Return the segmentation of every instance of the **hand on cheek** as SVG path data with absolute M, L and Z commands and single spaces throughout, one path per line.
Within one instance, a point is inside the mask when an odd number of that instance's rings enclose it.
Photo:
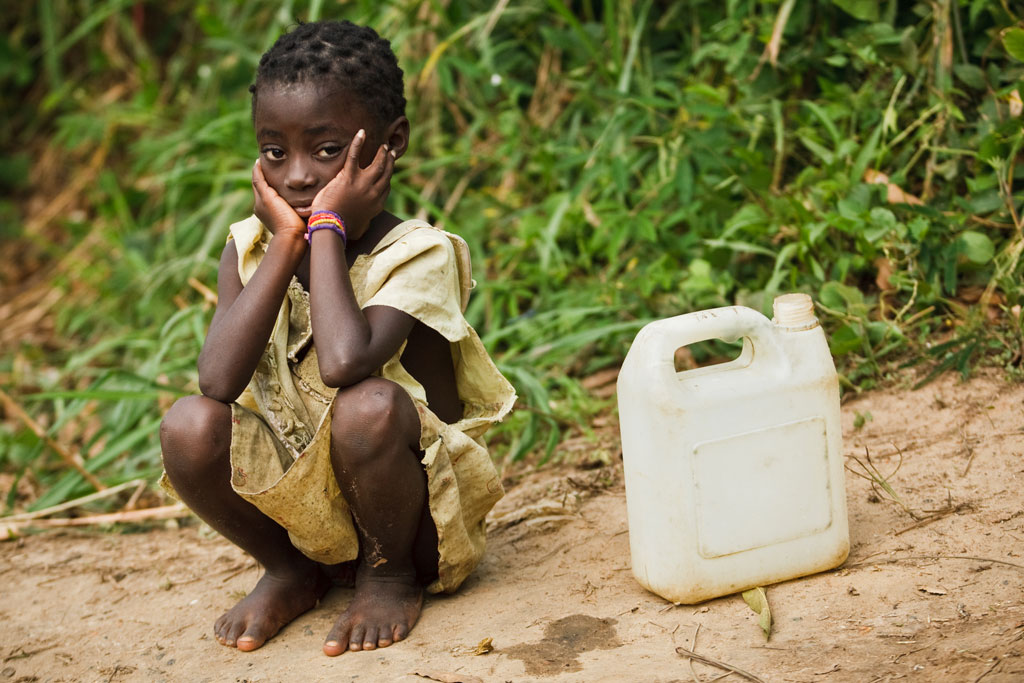
M 306 229 L 306 223 L 284 199 L 267 182 L 258 159 L 253 167 L 252 182 L 254 193 L 254 212 L 261 222 L 268 227 L 275 236 L 285 234 L 305 239 Z
M 367 168 L 360 168 L 360 158 L 366 138 L 365 131 L 360 130 L 351 142 L 345 162 L 341 170 L 316 196 L 313 203 L 313 210 L 328 210 L 339 214 L 345 222 L 348 240 L 357 240 L 366 232 L 372 219 L 384 210 L 385 201 L 390 191 L 390 180 L 394 169 L 395 155 L 386 145 L 381 145 Z

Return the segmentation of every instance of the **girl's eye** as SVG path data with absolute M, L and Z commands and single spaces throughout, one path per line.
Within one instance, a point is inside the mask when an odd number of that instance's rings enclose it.
M 279 161 L 285 158 L 285 154 L 284 151 L 278 148 L 267 148 L 262 150 L 262 154 L 269 160 Z
M 319 149 L 315 154 L 316 157 L 323 159 L 332 159 L 342 152 L 342 147 L 337 145 L 329 145 Z

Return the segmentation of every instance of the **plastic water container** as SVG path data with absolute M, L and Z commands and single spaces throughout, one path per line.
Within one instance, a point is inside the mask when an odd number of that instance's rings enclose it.
M 809 295 L 788 293 L 775 299 L 773 321 L 749 308 L 735 306 L 696 312 L 648 324 L 640 331 L 628 353 L 617 382 L 633 575 L 645 588 L 673 602 L 689 604 L 837 567 L 847 558 L 849 547 L 837 374 Z M 678 348 L 710 339 L 744 340 L 739 357 L 719 365 L 677 372 L 673 361 Z

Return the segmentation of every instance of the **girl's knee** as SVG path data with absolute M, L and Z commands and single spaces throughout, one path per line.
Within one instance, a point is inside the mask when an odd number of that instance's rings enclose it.
M 408 422 L 410 417 L 416 417 L 416 409 L 407 393 L 397 384 L 391 381 L 375 377 L 371 377 L 341 391 L 336 398 L 332 426 L 336 428 L 351 429 L 365 432 L 384 431 L 391 433 L 404 422 Z
M 376 377 L 370 377 L 339 392 L 335 401 L 332 423 L 332 442 L 342 450 L 358 458 L 358 453 L 365 451 L 369 455 L 380 452 L 382 444 L 393 443 L 418 446 L 420 424 L 416 408 L 406 391 L 394 382 Z
M 165 468 L 172 477 L 174 472 L 194 471 L 219 460 L 226 454 L 230 444 L 231 406 L 198 394 L 178 399 L 165 416 L 160 427 L 160 436 Z

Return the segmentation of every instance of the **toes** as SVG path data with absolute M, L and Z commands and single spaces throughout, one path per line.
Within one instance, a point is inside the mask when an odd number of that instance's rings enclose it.
M 393 632 L 394 638 L 394 643 L 405 639 L 408 635 L 409 631 L 409 627 L 404 624 L 398 624 L 394 626 Z
M 388 647 L 394 643 L 394 625 L 380 630 L 377 640 L 378 647 Z
M 337 656 L 347 651 L 349 647 L 349 630 L 347 621 L 339 620 L 332 629 L 328 635 L 323 647 L 324 653 L 329 656 Z
M 367 626 L 363 639 L 363 650 L 373 650 L 377 648 L 378 644 L 378 629 L 375 625 Z
M 359 651 L 363 646 L 365 631 L 365 625 L 359 624 L 353 627 L 349 639 L 349 649 L 352 651 Z
M 236 636 L 235 640 L 237 648 L 242 651 L 252 651 L 262 646 L 266 641 L 275 632 L 267 632 L 267 628 L 260 628 L 267 625 L 258 624 L 250 624 L 241 635 Z
M 248 652 L 259 648 L 265 643 L 265 639 L 260 638 L 246 633 L 237 639 L 236 644 L 237 650 Z
M 214 623 L 214 632 L 215 638 L 221 645 L 227 645 L 225 617 L 227 615 L 223 615 Z
M 221 634 L 223 639 L 222 644 L 231 647 L 236 647 L 239 639 L 245 631 L 246 625 L 244 621 L 240 623 L 236 622 L 226 624 L 222 629 Z

